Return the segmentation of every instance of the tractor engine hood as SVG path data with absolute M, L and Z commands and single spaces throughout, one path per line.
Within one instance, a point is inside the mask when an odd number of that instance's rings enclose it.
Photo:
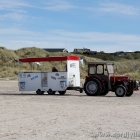
M 111 76 L 110 77 L 110 81 L 115 81 L 113 80 L 118 81 L 126 81 L 130 79 L 130 77 L 129 76 L 119 75 L 113 75 Z

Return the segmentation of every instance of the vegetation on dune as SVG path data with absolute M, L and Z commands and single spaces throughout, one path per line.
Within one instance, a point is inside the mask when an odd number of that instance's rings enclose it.
M 13 77 L 15 77 L 17 80 L 17 76 L 19 71 L 18 64 L 15 60 L 18 60 L 19 58 L 34 57 L 40 57 L 59 56 L 75 55 L 79 56 L 81 60 L 82 58 L 84 61 L 84 67 L 80 62 L 80 72 L 81 78 L 84 78 L 87 74 L 87 66 L 88 62 L 95 62 L 110 61 L 114 61 L 115 63 L 115 69 L 117 69 L 117 73 L 120 74 L 130 75 L 133 79 L 140 79 L 140 53 L 130 54 L 123 56 L 116 56 L 112 54 L 104 54 L 106 53 L 101 54 L 101 53 L 94 55 L 89 55 L 77 54 L 60 52 L 58 53 L 50 53 L 42 49 L 40 49 L 35 47 L 18 49 L 19 50 L 11 50 L 7 49 L 4 47 L 0 47 L 0 78 Z M 66 62 L 48 62 L 46 63 L 41 63 L 41 66 L 38 65 L 34 63 L 32 65 L 28 63 L 24 63 L 20 64 L 20 71 L 31 71 L 31 67 L 33 67 L 35 71 L 42 71 L 40 70 L 51 71 L 52 66 L 56 66 L 59 70 L 65 70 L 65 68 Z

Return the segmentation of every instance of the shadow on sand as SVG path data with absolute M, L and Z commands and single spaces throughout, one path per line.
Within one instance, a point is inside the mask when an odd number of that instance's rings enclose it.
M 41 96 L 39 97 L 44 96 L 50 96 L 59 97 L 57 96 L 62 97 L 70 96 L 75 97 L 73 96 L 77 97 L 81 97 L 92 98 L 100 98 L 98 97 L 103 98 L 107 98 L 114 97 L 112 98 L 117 97 L 113 95 L 111 96 L 87 96 L 86 94 L 82 95 L 84 94 L 80 95 L 79 94 L 77 95 L 70 94 L 60 95 L 61 94 L 49 95 L 47 94 L 39 95 L 32 93 L 0 93 L 0 96 Z

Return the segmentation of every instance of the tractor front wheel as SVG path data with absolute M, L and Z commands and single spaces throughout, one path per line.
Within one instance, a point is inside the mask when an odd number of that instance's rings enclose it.
M 126 88 L 122 85 L 120 85 L 116 87 L 115 92 L 115 93 L 117 97 L 121 97 L 125 96 L 127 91 L 126 92 Z
M 133 91 L 127 91 L 126 96 L 130 97 L 133 93 Z

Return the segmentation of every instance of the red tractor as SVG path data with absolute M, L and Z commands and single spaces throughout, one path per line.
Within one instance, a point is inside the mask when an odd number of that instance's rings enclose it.
M 129 76 L 119 75 L 115 75 L 114 70 L 114 63 L 112 62 L 92 62 L 88 64 L 88 76 L 86 76 L 86 77 L 84 85 L 84 90 L 87 95 L 92 96 L 104 96 L 110 91 L 111 91 L 115 92 L 116 96 L 121 97 L 126 96 L 130 96 L 132 95 L 134 90 L 137 90 L 139 85 L 139 81 L 134 80 L 130 80 L 130 78 Z

